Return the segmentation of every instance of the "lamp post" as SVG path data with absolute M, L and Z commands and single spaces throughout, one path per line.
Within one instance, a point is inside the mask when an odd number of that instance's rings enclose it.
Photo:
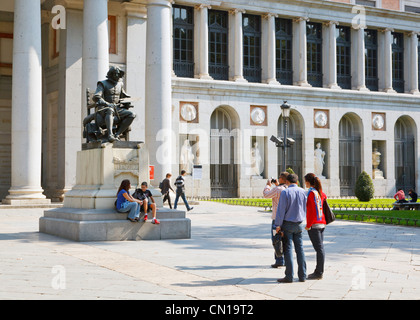
M 284 128 L 283 126 L 284 135 L 283 154 L 283 171 L 286 171 L 286 161 L 288 141 L 287 138 L 288 120 L 290 116 L 290 109 L 291 107 L 288 103 L 287 105 L 287 101 L 284 101 L 284 102 L 281 106 L 283 121 Z
M 290 112 L 291 106 L 286 102 L 288 101 L 284 101 L 284 102 L 281 106 L 283 121 L 283 126 L 284 124 L 283 131 L 284 135 L 283 140 L 274 136 L 271 136 L 270 140 L 276 144 L 276 147 L 280 147 L 283 148 L 283 171 L 286 171 L 286 166 L 287 148 L 292 146 L 295 142 L 292 138 L 288 138 L 287 135 L 288 124 L 288 120 L 290 116 Z

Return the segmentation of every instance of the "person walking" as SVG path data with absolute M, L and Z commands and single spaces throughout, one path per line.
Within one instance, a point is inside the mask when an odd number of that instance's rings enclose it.
M 187 201 L 185 194 L 185 183 L 184 176 L 186 175 L 186 171 L 185 170 L 181 170 L 181 173 L 176 180 L 175 183 L 174 183 L 177 188 L 176 191 L 176 196 L 174 206 L 174 208 L 176 211 L 179 198 L 180 197 L 182 198 L 187 209 L 187 211 L 191 211 L 193 208 L 194 207 L 190 207 Z
M 325 252 L 323 243 L 324 233 L 326 222 L 323 212 L 323 204 L 327 197 L 322 190 L 322 185 L 320 179 L 313 173 L 308 173 L 304 178 L 306 187 L 309 188 L 308 193 L 306 207 L 306 228 L 314 249 L 316 252 L 316 266 L 315 271 L 311 274 L 306 278 L 315 280 L 323 278 L 325 258 Z
M 279 179 L 274 182 L 270 179 L 268 180 L 266 185 L 263 191 L 264 198 L 272 198 L 272 221 L 271 228 L 270 232 L 273 245 L 274 247 L 275 235 L 275 229 L 276 231 L 275 221 L 278 205 L 279 200 L 280 198 L 281 192 L 287 188 L 286 179 L 289 174 L 288 172 L 281 172 Z M 284 265 L 284 255 L 277 256 L 276 251 L 274 255 L 275 263 L 270 266 L 273 268 L 277 268 Z
M 276 281 L 282 283 L 289 283 L 293 282 L 293 260 L 292 243 L 294 246 L 297 258 L 298 268 L 298 275 L 300 283 L 306 281 L 306 264 L 305 255 L 303 249 L 303 241 L 302 236 L 303 228 L 302 224 L 306 217 L 306 192 L 301 188 L 297 186 L 298 180 L 298 176 L 295 174 L 288 174 L 286 183 L 289 187 L 281 192 L 281 193 L 275 220 L 276 232 L 283 232 L 286 238 L 284 254 L 285 264 L 286 268 L 285 273 L 285 277 Z
M 172 190 L 172 192 L 175 192 L 171 186 L 170 179 L 172 176 L 172 174 L 167 172 L 166 177 L 161 183 L 161 192 L 163 196 L 163 203 L 165 203 L 167 199 L 170 209 L 172 209 L 172 207 L 170 195 L 170 190 Z

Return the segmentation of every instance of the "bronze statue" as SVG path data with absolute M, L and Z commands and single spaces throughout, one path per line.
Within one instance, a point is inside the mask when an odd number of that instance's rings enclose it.
M 128 109 L 132 108 L 131 102 L 127 101 L 130 96 L 124 91 L 122 79 L 125 73 L 117 67 L 111 67 L 107 74 L 107 79 L 98 82 L 96 91 L 92 98 L 95 104 L 95 112 L 87 116 L 83 121 L 84 129 L 84 136 L 88 142 L 93 141 L 111 142 L 118 141 L 123 137 L 128 140 L 127 135 L 130 130 L 130 126 L 136 116 L 135 113 Z

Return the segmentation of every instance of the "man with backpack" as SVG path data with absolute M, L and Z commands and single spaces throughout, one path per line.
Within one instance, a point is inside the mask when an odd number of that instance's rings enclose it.
M 167 199 L 170 209 L 172 209 L 171 199 L 170 196 L 170 191 L 168 190 L 173 190 L 171 191 L 175 192 L 172 188 L 170 183 L 170 179 L 172 175 L 169 172 L 168 174 L 167 172 L 166 177 L 161 183 L 160 181 L 159 188 L 161 189 L 161 193 L 163 196 L 163 203 L 165 203 Z
M 174 183 L 177 188 L 176 191 L 176 196 L 174 205 L 174 209 L 178 208 L 177 207 L 178 201 L 180 196 L 182 198 L 187 209 L 187 211 L 191 211 L 193 208 L 194 207 L 190 207 L 187 201 L 185 194 L 185 183 L 184 176 L 186 175 L 186 171 L 182 169 L 181 174 L 175 181 L 175 183 Z

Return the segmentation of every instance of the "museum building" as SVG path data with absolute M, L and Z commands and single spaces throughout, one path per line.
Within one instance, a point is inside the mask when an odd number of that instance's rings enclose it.
M 419 65 L 420 0 L 339 0 L 335 1 L 233 0 L 228 1 L 196 0 L 119 0 L 11 0 L 0 2 L 0 198 L 5 203 L 44 203 L 62 200 L 65 193 L 75 184 L 76 156 L 84 143 L 82 122 L 87 113 L 87 103 L 99 80 L 104 80 L 110 66 L 116 66 L 125 71 L 125 90 L 132 98 L 136 116 L 129 135 L 131 141 L 145 141 L 154 171 L 153 185 L 157 186 L 168 171 L 176 177 L 182 169 L 187 170 L 187 195 L 205 197 L 260 197 L 266 180 L 283 172 L 283 162 L 301 177 L 312 171 L 323 179 L 324 190 L 328 196 L 353 196 L 356 178 L 364 169 L 373 179 L 376 196 L 392 196 L 396 188 L 415 189 L 420 185 L 418 143 L 420 119 Z M 283 139 L 287 120 L 287 138 L 294 143 L 286 148 L 286 160 L 282 148 L 270 140 L 271 135 Z M 290 114 L 281 108 L 285 100 L 290 107 Z

